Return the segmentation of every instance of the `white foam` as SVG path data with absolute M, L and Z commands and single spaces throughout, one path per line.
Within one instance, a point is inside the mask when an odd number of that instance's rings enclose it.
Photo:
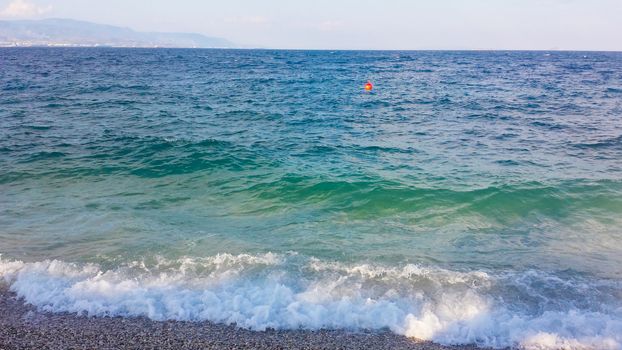
M 371 265 L 343 264 L 299 257 L 270 254 L 253 256 L 224 254 L 204 259 L 187 258 L 176 260 L 157 259 L 155 263 L 136 262 L 105 271 L 95 264 L 78 265 L 55 260 L 30 263 L 0 260 L 0 275 L 10 284 L 10 288 L 27 302 L 47 311 L 77 313 L 101 316 L 143 316 L 158 320 L 207 320 L 227 323 L 258 330 L 269 328 L 290 329 L 346 328 L 353 329 L 375 329 L 388 328 L 397 333 L 445 344 L 476 344 L 495 347 L 518 346 L 527 349 L 622 349 L 622 308 L 615 302 L 621 290 L 616 282 L 602 290 L 575 283 L 595 301 L 578 309 L 571 296 L 553 300 L 554 295 L 547 289 L 573 288 L 573 281 L 532 271 L 517 274 L 493 275 L 484 271 L 463 272 L 413 265 L 386 267 Z M 552 285 L 540 285 L 543 280 Z M 532 297 L 536 302 L 525 302 Z

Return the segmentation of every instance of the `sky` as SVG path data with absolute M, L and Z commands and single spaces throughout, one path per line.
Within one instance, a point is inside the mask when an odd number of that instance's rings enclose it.
M 0 0 L 0 19 L 68 18 L 127 27 L 142 31 L 193 32 L 225 38 L 243 47 L 298 49 L 485 49 L 534 50 L 607 50 L 622 51 L 622 0 L 174 0 Z

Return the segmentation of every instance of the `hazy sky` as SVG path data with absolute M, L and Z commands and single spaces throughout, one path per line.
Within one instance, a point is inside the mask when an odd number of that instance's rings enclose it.
M 70 18 L 130 27 L 142 31 L 173 31 L 194 32 L 227 38 L 237 44 L 250 47 L 352 49 L 544 49 L 622 50 L 622 0 L 365 0 L 96 0 L 0 0 L 0 19 L 34 18 Z

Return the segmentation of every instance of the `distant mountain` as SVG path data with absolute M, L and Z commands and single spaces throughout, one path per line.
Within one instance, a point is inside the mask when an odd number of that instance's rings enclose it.
M 200 34 L 188 33 L 173 33 L 139 32 L 126 28 L 67 19 L 44 19 L 42 20 L 28 20 L 0 21 L 0 46 L 85 46 L 89 47 L 100 46 L 123 47 L 165 47 L 188 48 L 227 48 L 234 47 L 234 44 L 225 39 L 205 36 Z

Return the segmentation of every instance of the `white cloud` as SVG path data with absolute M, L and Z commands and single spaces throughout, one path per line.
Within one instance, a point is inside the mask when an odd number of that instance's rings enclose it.
M 30 2 L 26 0 L 15 0 L 10 3 L 3 9 L 0 12 L 0 17 L 7 17 L 18 18 L 33 17 L 40 16 L 48 12 L 52 9 L 52 5 L 46 6 L 40 6 L 34 3 Z

